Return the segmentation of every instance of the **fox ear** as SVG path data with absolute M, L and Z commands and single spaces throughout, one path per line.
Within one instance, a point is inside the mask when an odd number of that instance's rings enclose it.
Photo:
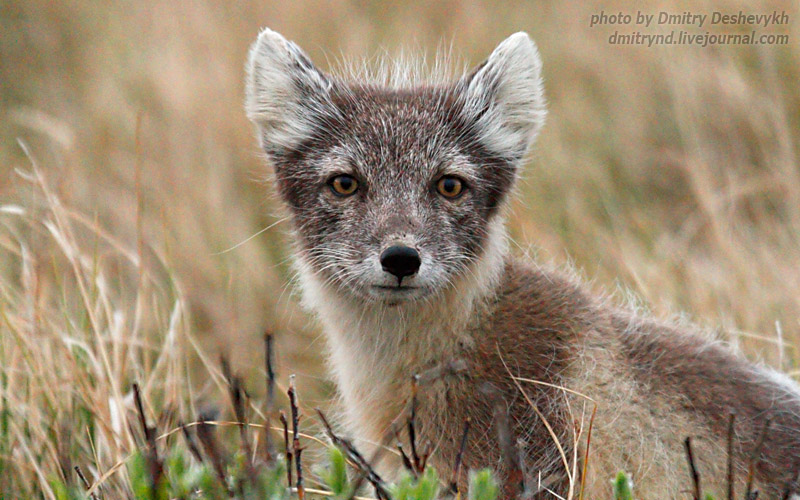
M 316 68 L 298 46 L 275 31 L 264 29 L 251 47 L 247 64 L 245 109 L 248 117 L 257 127 L 261 147 L 271 156 L 296 147 L 313 133 L 315 125 L 329 107 L 329 92 L 331 84 L 327 76 Z
M 482 143 L 492 151 L 515 160 L 522 160 L 535 139 L 545 120 L 546 107 L 541 74 L 541 61 L 536 45 L 525 32 L 517 32 L 501 42 L 485 62 L 476 68 L 462 80 L 467 118 L 473 125 Z

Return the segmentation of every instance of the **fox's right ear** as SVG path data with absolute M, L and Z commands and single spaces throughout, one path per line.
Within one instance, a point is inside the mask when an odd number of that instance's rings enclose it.
M 267 154 L 271 156 L 295 148 L 312 134 L 315 124 L 319 122 L 321 115 L 332 109 L 329 99 L 331 83 L 328 77 L 314 66 L 308 57 L 298 46 L 275 31 L 264 29 L 251 47 L 247 64 L 246 95 L 245 107 L 248 118 L 257 126 L 260 144 Z

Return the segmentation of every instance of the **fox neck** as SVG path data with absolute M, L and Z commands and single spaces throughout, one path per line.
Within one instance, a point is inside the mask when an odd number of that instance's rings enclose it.
M 386 391 L 395 391 L 407 385 L 411 376 L 441 363 L 451 361 L 460 353 L 474 344 L 473 333 L 488 315 L 488 304 L 495 295 L 503 274 L 507 251 L 506 233 L 502 218 L 498 215 L 490 223 L 483 252 L 472 265 L 471 269 L 460 277 L 445 291 L 432 298 L 393 306 L 377 303 L 369 303 L 343 294 L 328 284 L 300 258 L 298 264 L 304 305 L 315 312 L 320 320 L 328 340 L 328 356 L 329 366 L 347 408 L 374 408 L 372 404 L 385 404 Z M 362 430 L 367 422 L 351 422 Z

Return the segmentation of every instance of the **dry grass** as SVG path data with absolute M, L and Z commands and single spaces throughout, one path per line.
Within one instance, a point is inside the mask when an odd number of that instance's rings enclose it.
M 126 459 L 136 443 L 127 422 L 131 406 L 130 382 L 139 380 L 149 400 L 166 409 L 164 425 L 173 425 L 177 416 L 186 414 L 193 401 L 192 379 L 186 365 L 187 315 L 178 282 L 156 276 L 139 266 L 141 258 L 87 220 L 70 211 L 50 188 L 35 162 L 28 170 L 18 172 L 18 178 L 32 186 L 39 202 L 25 206 L 1 205 L 4 217 L 0 242 L 7 279 L 0 288 L 0 363 L 2 367 L 2 431 L 0 435 L 0 491 L 7 493 L 38 492 L 53 497 L 47 482 L 59 476 L 74 479 L 73 465 L 81 466 L 94 479 Z M 124 491 L 114 479 L 108 483 L 109 491 Z
M 246 48 L 265 24 L 298 41 L 323 68 L 342 54 L 355 58 L 402 46 L 432 51 L 442 40 L 475 64 L 505 35 L 524 28 L 539 42 L 543 57 L 551 113 L 511 214 L 512 233 L 519 247 L 549 261 L 575 263 L 599 290 L 630 289 L 659 315 L 683 311 L 702 324 L 721 325 L 749 354 L 791 371 L 798 369 L 800 330 L 800 31 L 795 2 L 686 3 L 668 10 L 788 11 L 790 25 L 772 31 L 790 34 L 790 45 L 751 47 L 627 47 L 607 45 L 611 27 L 589 28 L 589 15 L 602 9 L 658 12 L 664 4 L 524 2 L 272 2 L 121 2 L 114 4 L 28 0 L 0 5 L 0 358 L 0 492 L 14 483 L 47 493 L 47 478 L 60 474 L 72 459 L 96 475 L 131 451 L 132 438 L 122 416 L 131 410 L 130 382 L 140 381 L 152 406 L 172 409 L 175 417 L 195 414 L 197 401 L 215 401 L 219 374 L 200 354 L 229 353 L 232 364 L 259 381 L 261 332 L 268 327 L 277 333 L 284 373 L 294 372 L 309 407 L 330 391 L 322 377 L 319 331 L 299 309 L 286 285 L 291 279 L 282 215 L 268 184 L 242 106 L 242 70 Z M 40 163 L 35 171 L 17 143 L 23 137 Z M 271 224 L 276 226 L 230 252 L 222 252 Z

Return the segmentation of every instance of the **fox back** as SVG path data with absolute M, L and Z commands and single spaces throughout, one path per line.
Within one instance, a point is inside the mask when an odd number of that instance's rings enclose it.
M 582 482 L 590 498 L 607 497 L 608 481 L 619 469 L 629 470 L 648 499 L 681 496 L 688 478 L 683 438 L 694 436 L 698 462 L 719 494 L 725 485 L 724 452 L 730 436 L 736 486 L 741 487 L 751 465 L 768 498 L 791 492 L 791 482 L 800 464 L 800 395 L 790 379 L 754 365 L 688 326 L 661 323 L 589 294 L 574 278 L 510 257 L 504 227 L 505 210 L 523 162 L 545 120 L 545 105 L 538 49 L 526 34 L 518 32 L 501 43 L 482 65 L 449 80 L 407 78 L 403 67 L 376 79 L 336 76 L 318 70 L 297 46 L 267 28 L 252 47 L 248 63 L 246 110 L 274 172 L 278 191 L 289 210 L 295 239 L 295 259 L 305 304 L 319 316 L 328 339 L 329 365 L 343 401 L 345 427 L 361 446 L 374 447 L 385 441 L 408 405 L 411 375 L 423 375 L 416 401 L 422 438 L 430 443 L 433 463 L 447 470 L 458 453 L 463 422 L 473 422 L 463 459 L 466 467 L 496 467 L 506 480 L 506 492 L 545 498 L 555 493 L 568 499 Z M 591 449 L 589 454 L 589 417 L 596 406 Z M 729 437 L 728 414 L 736 414 L 736 425 Z M 771 432 L 762 431 L 765 421 L 772 421 Z

